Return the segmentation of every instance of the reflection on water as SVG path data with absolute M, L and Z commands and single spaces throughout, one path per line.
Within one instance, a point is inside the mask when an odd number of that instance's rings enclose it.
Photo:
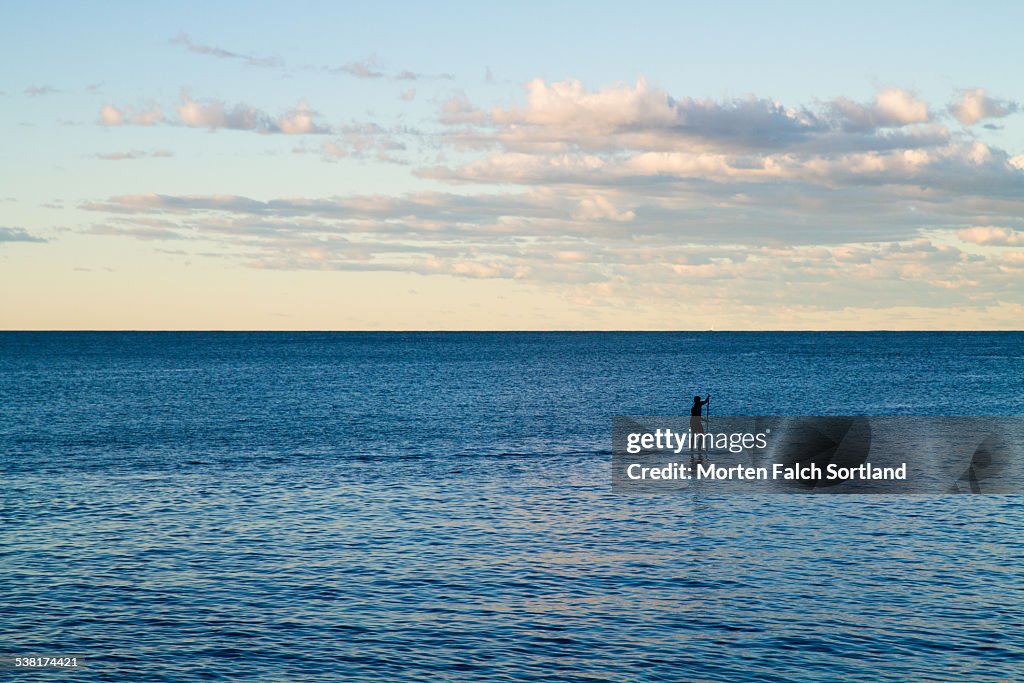
M 529 680 L 634 680 L 641 668 L 650 679 L 727 680 L 854 680 L 869 668 L 874 680 L 950 680 L 952 672 L 1010 680 L 1022 663 L 1022 601 L 1021 540 L 1024 507 L 1019 500 L 999 497 L 725 497 L 688 500 L 675 496 L 612 495 L 601 456 L 576 456 L 552 461 L 455 459 L 264 468 L 195 468 L 169 476 L 91 474 L 65 480 L 23 474 L 6 499 L 8 582 L 3 622 L 21 648 L 89 653 L 91 680 L 182 678 L 210 671 L 241 680 L 421 680 L 447 677 Z
M 673 413 L 667 385 L 696 385 L 683 366 L 714 376 L 716 401 L 731 395 L 738 412 L 778 413 L 769 397 L 784 397 L 794 413 L 870 414 L 878 376 L 909 376 L 901 401 L 923 414 L 956 413 L 943 387 L 957 384 L 957 373 L 982 373 L 989 392 L 977 400 L 992 413 L 1020 413 L 1020 334 L 954 337 L 729 335 L 693 335 L 475 337 L 300 335 L 26 338 L 0 337 L 0 462 L 4 475 L 0 547 L 5 597 L 0 606 L 5 651 L 83 654 L 90 668 L 78 673 L 33 671 L 31 680 L 146 681 L 340 681 L 506 680 L 525 681 L 1010 681 L 1024 671 L 1024 501 L 1012 496 L 803 496 L 623 495 L 611 492 L 608 432 L 611 414 Z M 754 352 L 759 370 L 744 365 Z

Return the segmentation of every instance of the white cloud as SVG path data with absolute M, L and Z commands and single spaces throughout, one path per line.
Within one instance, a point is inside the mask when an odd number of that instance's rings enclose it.
M 285 134 L 325 134 L 331 132 L 328 127 L 317 124 L 314 119 L 316 115 L 305 102 L 300 102 L 296 108 L 283 115 L 277 122 L 278 129 Z
M 100 114 L 100 120 L 103 125 L 114 126 L 122 125 L 124 122 L 124 113 L 120 110 L 110 105 L 105 105 L 101 107 Z
M 282 199 L 263 201 L 227 196 L 178 197 L 153 195 L 113 198 L 104 206 L 88 207 L 110 215 L 100 231 L 146 239 L 187 239 L 210 243 L 212 248 L 254 267 L 408 272 L 469 278 L 510 279 L 544 283 L 581 297 L 611 297 L 623 301 L 696 298 L 731 305 L 803 305 L 825 311 L 852 306 L 906 306 L 997 305 L 1007 296 L 1024 295 L 1024 282 L 1019 277 L 1021 261 L 1017 256 L 982 256 L 920 238 L 883 242 L 854 242 L 831 245 L 729 244 L 720 236 L 710 235 L 717 243 L 698 243 L 677 231 L 652 232 L 641 226 L 645 239 L 636 239 L 637 231 L 576 229 L 581 219 L 558 214 L 575 210 L 589 198 L 598 215 L 623 214 L 611 198 L 578 197 L 563 201 L 558 193 L 476 196 L 423 193 L 401 197 L 367 196 L 333 199 Z M 702 224 L 690 237 L 715 231 Z
M 332 132 L 330 127 L 317 121 L 319 114 L 304 101 L 300 101 L 294 108 L 275 118 L 262 110 L 244 103 L 229 105 L 218 99 L 194 100 L 189 93 L 183 90 L 176 111 L 177 118 L 164 118 L 161 107 L 154 105 L 146 110 L 105 104 L 100 109 L 99 124 L 106 126 L 139 125 L 147 126 L 159 124 L 176 125 L 214 130 L 226 129 L 257 132 L 263 134 L 278 133 L 292 135 L 325 134 Z
M 964 242 L 987 246 L 1024 246 L 1024 231 L 1015 230 L 996 226 L 975 226 L 957 231 L 957 236 Z
M 184 91 L 181 96 L 181 102 L 177 112 L 180 120 L 184 125 L 192 127 L 201 127 L 213 129 L 228 128 L 243 130 L 254 130 L 266 132 L 271 125 L 267 116 L 259 110 L 244 104 L 240 104 L 228 109 L 222 101 L 216 100 L 210 100 L 201 103 L 194 100 Z
M 644 207 L 646 197 L 686 189 L 703 192 L 709 205 L 758 184 L 801 198 L 843 188 L 873 186 L 908 197 L 925 191 L 963 198 L 975 196 L 990 202 L 1024 194 L 1020 157 L 1010 158 L 1004 151 L 953 133 L 931 117 L 928 105 L 905 89 L 884 88 L 866 105 L 842 97 L 813 109 L 755 97 L 719 101 L 674 97 L 640 79 L 633 85 L 612 85 L 590 91 L 575 79 L 552 84 L 538 78 L 525 85 L 525 103 L 492 108 L 487 115 L 462 95 L 446 101 L 438 120 L 453 127 L 445 138 L 452 147 L 477 154 L 460 154 L 460 165 L 417 169 L 417 176 L 456 183 L 492 183 L 530 186 L 561 185 L 619 188 L 633 206 Z
M 135 125 L 150 126 L 161 122 L 162 112 L 160 107 L 155 105 L 147 109 L 119 108 L 106 104 L 101 107 L 99 123 L 106 126 Z
M 927 122 L 931 119 L 928 106 L 908 91 L 897 88 L 887 88 L 877 92 L 873 104 L 863 105 L 844 98 L 839 98 L 832 103 L 833 112 L 837 113 L 847 127 L 856 130 L 871 130 L 877 128 L 899 127 Z
M 720 100 L 673 96 L 641 79 L 634 84 L 617 84 L 591 90 L 575 79 L 551 83 L 539 78 L 526 84 L 525 103 L 492 108 L 486 114 L 462 95 L 444 102 L 439 122 L 460 128 L 449 133 L 454 143 L 464 147 L 501 147 L 510 151 L 545 153 L 639 151 L 679 152 L 762 151 L 788 150 L 829 152 L 929 146 L 949 142 L 949 131 L 932 121 L 928 105 L 905 90 L 890 88 L 880 91 L 868 105 L 842 97 L 815 110 L 802 106 L 789 106 L 771 99 L 752 96 Z
M 963 92 L 958 100 L 949 105 L 949 110 L 958 121 L 965 125 L 972 125 L 984 119 L 1005 117 L 1019 110 L 1019 104 L 1010 100 L 992 98 L 988 95 L 986 90 L 982 88 L 976 88 Z
M 556 83 L 536 80 L 527 85 L 521 103 L 479 106 L 460 93 L 443 102 L 438 113 L 439 135 L 373 123 L 334 126 L 320 145 L 303 140 L 295 150 L 334 159 L 405 161 L 427 148 L 436 167 L 415 169 L 416 177 L 459 184 L 456 191 L 260 200 L 228 195 L 140 195 L 116 197 L 82 207 L 109 216 L 104 229 L 148 239 L 183 237 L 207 244 L 209 252 L 261 268 L 393 271 L 471 278 L 503 278 L 543 284 L 583 300 L 613 299 L 622 303 L 700 298 L 730 310 L 782 305 L 788 309 L 840 311 L 848 307 L 998 307 L 1024 294 L 1018 259 L 1003 250 L 977 249 L 967 244 L 1021 246 L 1018 225 L 1024 210 L 1024 160 L 933 118 L 928 105 L 906 90 L 885 88 L 865 104 L 842 98 L 808 107 L 755 96 L 720 100 L 675 97 L 644 81 L 589 89 L 572 80 Z M 179 120 L 192 126 L 301 134 L 317 131 L 317 116 L 304 102 L 279 118 L 249 106 L 184 98 Z M 480 191 L 482 183 L 492 183 L 503 191 Z
M 526 105 L 522 107 L 514 105 L 506 109 L 496 107 L 492 111 L 492 118 L 499 126 L 512 124 L 561 127 L 569 125 L 584 126 L 589 130 L 602 132 L 615 131 L 623 126 L 658 127 L 670 126 L 678 122 L 678 112 L 671 99 L 662 91 L 649 88 L 645 80 L 641 79 L 633 86 L 613 86 L 589 92 L 578 79 L 548 84 L 544 79 L 535 79 L 526 84 Z
M 573 214 L 575 218 L 582 220 L 608 220 L 620 222 L 632 221 L 635 217 L 635 213 L 631 210 L 619 211 L 609 199 L 602 195 L 595 194 L 584 198 L 580 201 L 576 210 Z
M 751 97 L 721 101 L 688 98 L 676 99 L 640 78 L 635 85 L 615 85 L 591 91 L 575 80 L 549 84 L 540 78 L 527 84 L 526 104 L 492 108 L 488 121 L 493 129 L 490 139 L 508 148 L 522 151 L 583 149 L 588 150 L 639 149 L 674 151 L 685 148 L 691 151 L 717 145 L 736 145 L 748 147 L 782 147 L 798 143 L 826 125 L 807 110 L 787 108 L 773 101 Z M 469 111 L 469 102 L 462 104 L 462 110 Z M 442 123 L 452 122 L 442 117 Z
M 196 101 L 186 92 L 182 92 L 180 105 L 177 111 L 181 124 L 191 127 L 206 128 L 211 130 L 224 129 L 250 131 L 266 134 L 274 133 L 293 134 L 325 134 L 331 132 L 329 127 L 317 124 L 315 120 L 316 114 L 305 102 L 301 102 L 293 109 L 276 119 L 259 109 L 243 103 L 230 106 L 219 100 Z

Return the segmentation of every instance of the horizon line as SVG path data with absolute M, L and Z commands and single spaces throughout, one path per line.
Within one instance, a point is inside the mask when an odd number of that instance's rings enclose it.
M 132 328 L 103 329 L 99 328 L 26 328 L 22 329 L 0 329 L 0 334 L 15 333 L 240 333 L 385 333 L 389 334 L 404 333 L 440 333 L 455 334 L 466 333 L 475 334 L 488 333 L 492 334 L 515 333 L 632 333 L 645 334 L 662 333 L 666 334 L 681 333 L 693 334 L 700 333 L 718 334 L 723 333 L 916 333 L 1024 333 L 1024 329 L 893 329 L 885 328 L 863 329 L 658 329 L 457 329 L 286 329 L 162 328 L 158 329 Z

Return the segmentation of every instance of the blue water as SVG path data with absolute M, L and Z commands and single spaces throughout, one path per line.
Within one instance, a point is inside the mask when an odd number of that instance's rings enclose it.
M 629 496 L 610 492 L 610 416 L 683 413 L 696 392 L 712 391 L 712 408 L 728 414 L 1024 415 L 1024 333 L 624 333 L 410 334 L 2 333 L 0 339 L 0 467 L 3 477 L 0 547 L 0 649 L 4 653 L 79 654 L 89 667 L 77 672 L 2 672 L 16 680 L 149 681 L 1024 681 L 1024 499 L 1017 496 Z

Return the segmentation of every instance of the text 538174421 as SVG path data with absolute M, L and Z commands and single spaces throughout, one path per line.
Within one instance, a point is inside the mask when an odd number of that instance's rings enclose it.
M 28 669 L 55 668 L 59 669 L 80 668 L 85 664 L 82 657 L 76 655 L 70 656 L 57 656 L 33 654 L 24 656 L 16 655 L 0 656 L 0 669 Z

